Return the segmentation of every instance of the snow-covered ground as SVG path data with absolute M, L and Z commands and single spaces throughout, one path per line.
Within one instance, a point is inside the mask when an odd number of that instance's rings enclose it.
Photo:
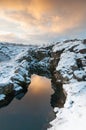
M 56 67 L 56 72 L 59 72 L 63 80 L 62 79 L 63 84 L 63 88 L 67 96 L 66 101 L 63 108 L 54 108 L 54 110 L 56 113 L 56 119 L 50 122 L 50 125 L 51 123 L 52 127 L 47 129 L 50 130 L 85 130 L 86 128 L 86 43 L 83 43 L 83 41 L 78 41 L 74 40 L 76 41 L 65 42 L 67 43 L 64 42 L 57 44 L 53 47 L 53 52 L 55 53 L 61 51 L 63 51 L 60 57 L 60 59 L 58 64 Z M 58 79 L 57 80 L 58 82 Z
M 17 45 L 2 43 L 0 43 L 0 92 L 1 94 L 4 93 L 4 89 L 8 87 L 6 86 L 9 86 L 9 84 L 14 84 L 12 85 L 14 90 L 18 90 L 22 88 L 17 84 L 21 81 L 21 82 L 25 81 L 28 85 L 30 82 L 30 78 L 27 77 L 29 77 L 28 74 L 28 67 L 29 69 L 28 60 L 29 56 L 28 55 L 28 50 L 32 49 L 31 48 L 31 46 Z M 0 95 L 0 99 L 2 99 L 2 95 Z

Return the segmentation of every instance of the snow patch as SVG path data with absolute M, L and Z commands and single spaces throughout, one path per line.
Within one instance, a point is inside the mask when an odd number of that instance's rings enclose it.
M 22 87 L 18 86 L 19 87 L 14 87 L 14 90 L 17 91 L 22 90 Z
M 6 95 L 2 94 L 0 94 L 0 101 L 5 99 Z
M 82 79 L 84 75 L 85 76 L 86 76 L 86 72 L 83 70 L 76 70 L 75 72 L 74 70 L 74 75 L 80 79 Z

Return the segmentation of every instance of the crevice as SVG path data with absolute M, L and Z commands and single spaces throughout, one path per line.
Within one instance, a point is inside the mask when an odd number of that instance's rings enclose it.
M 45 51 L 45 48 L 41 48 L 41 49 L 35 51 L 33 50 L 30 51 L 28 55 L 31 55 L 33 60 L 31 60 L 31 63 L 29 63 L 28 58 L 30 56 L 27 56 L 27 60 L 29 65 L 28 72 L 29 77 L 31 78 L 31 75 L 36 74 L 40 76 L 44 76 L 51 79 L 52 85 L 53 91 L 54 89 L 54 94 L 51 95 L 51 105 L 53 108 L 56 107 L 63 107 L 66 99 L 66 96 L 62 87 L 62 84 L 61 77 L 59 77 L 57 72 L 56 71 L 56 66 L 58 65 L 60 58 L 61 55 L 64 50 L 57 52 L 53 53 L 51 49 L 52 47 L 51 45 L 49 49 L 49 46 Z M 4 105 L 0 105 L 0 107 L 5 106 L 5 105 L 10 103 L 14 96 L 15 98 L 15 95 L 17 99 L 21 99 L 27 91 L 27 88 L 29 84 L 26 83 L 26 80 L 24 81 L 19 81 L 17 82 L 17 79 L 15 79 L 17 83 L 18 84 L 17 85 L 22 87 L 22 90 L 14 91 L 14 90 L 9 93 L 9 95 L 6 95 L 5 102 L 3 99 L 3 103 L 1 100 L 0 103 Z M 57 80 L 58 78 L 60 82 L 57 82 Z M 25 80 L 26 78 L 27 77 L 23 77 Z M 12 98 L 9 97 L 11 96 Z M 24 56 L 23 58 L 25 58 Z M 8 99 L 8 103 L 7 101 Z

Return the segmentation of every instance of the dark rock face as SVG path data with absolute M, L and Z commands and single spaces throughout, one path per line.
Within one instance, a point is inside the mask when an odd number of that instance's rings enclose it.
M 7 106 L 13 99 L 14 97 L 14 92 L 9 93 L 11 94 L 7 94 L 5 99 L 0 101 L 0 108 L 3 107 Z
M 81 49 L 79 52 L 82 54 L 86 54 L 86 49 Z
M 46 57 L 48 57 L 48 51 L 45 50 L 47 49 L 36 49 L 38 50 L 34 50 L 34 53 L 32 50 L 31 54 L 33 58 L 37 59 L 37 61 L 41 61 L 42 60 Z
M 0 94 L 5 93 L 3 94 L 7 94 L 6 95 L 12 92 L 13 90 L 13 84 L 10 82 L 7 84 L 2 83 L 4 84 L 0 84 Z
M 84 39 L 83 42 L 83 44 L 86 44 L 86 39 Z

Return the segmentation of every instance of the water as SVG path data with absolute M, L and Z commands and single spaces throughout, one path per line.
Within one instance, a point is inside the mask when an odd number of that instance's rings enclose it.
M 4 107 L 0 109 L 0 130 L 46 130 L 48 126 L 49 121 L 56 117 L 54 117 L 53 109 L 50 104 L 50 98 L 53 92 L 52 88 L 51 87 L 51 81 L 48 79 L 44 77 L 36 76 L 38 75 L 33 75 L 31 84 L 28 88 L 28 90 L 26 94 L 22 93 L 17 96 L 13 100 L 7 107 Z

